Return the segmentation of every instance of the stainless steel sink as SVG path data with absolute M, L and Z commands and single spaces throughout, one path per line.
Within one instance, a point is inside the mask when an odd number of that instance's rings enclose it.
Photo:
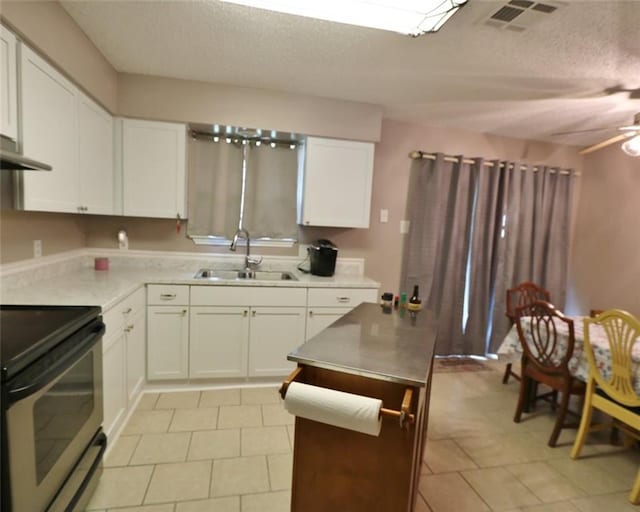
M 203 268 L 198 271 L 194 277 L 197 279 L 222 280 L 255 280 L 278 281 L 286 280 L 297 281 L 297 279 L 291 272 L 281 271 L 269 271 L 223 270 Z

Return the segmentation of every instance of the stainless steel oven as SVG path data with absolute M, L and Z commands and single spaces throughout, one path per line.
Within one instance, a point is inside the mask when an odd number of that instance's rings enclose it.
M 17 512 L 49 512 L 82 510 L 101 471 L 101 459 L 106 446 L 106 438 L 101 430 L 103 415 L 102 372 L 102 338 L 104 326 L 99 315 L 101 309 L 90 307 L 47 307 L 20 309 L 2 306 L 3 389 L 2 394 L 2 463 L 3 475 L 2 510 Z M 6 360 L 5 348 L 10 351 Z

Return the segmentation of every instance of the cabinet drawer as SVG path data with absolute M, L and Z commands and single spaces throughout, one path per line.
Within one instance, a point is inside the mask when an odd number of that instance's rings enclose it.
M 369 289 L 361 288 L 310 288 L 308 292 L 308 307 L 349 307 L 353 308 L 363 302 L 377 302 L 378 289 L 374 288 Z
M 126 298 L 119 304 L 115 306 L 123 315 L 132 315 L 142 309 L 146 307 L 146 298 L 144 286 L 140 288 L 132 294 Z
M 185 285 L 148 285 L 147 290 L 147 301 L 148 305 L 189 305 L 189 286 Z
M 230 286 L 191 286 L 191 305 L 198 306 L 306 306 L 306 288 L 260 287 Z

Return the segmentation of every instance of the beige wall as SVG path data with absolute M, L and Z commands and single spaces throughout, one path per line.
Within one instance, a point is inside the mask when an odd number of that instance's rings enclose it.
M 621 308 L 640 316 L 640 200 L 638 194 L 640 190 L 640 159 L 627 156 L 620 149 L 618 143 L 586 156 L 581 184 L 581 199 L 578 210 L 572 260 L 570 268 L 569 305 L 570 312 L 587 312 L 590 308 L 598 309 Z
M 322 98 L 297 94 L 202 82 L 129 74 L 119 74 L 118 111 L 119 115 L 138 118 L 211 124 L 216 123 L 347 139 L 375 141 L 379 140 L 382 117 L 382 108 L 371 104 Z
M 1 19 L 20 35 L 29 45 L 38 50 L 71 79 L 110 111 L 115 112 L 117 100 L 117 75 L 116 71 L 57 1 L 1 1 L 0 8 Z
M 34 254 L 33 247 L 33 240 L 42 240 L 42 255 L 49 255 L 70 250 L 86 247 L 86 238 L 84 217 L 80 215 L 57 213 L 27 212 L 16 211 L 1 211 L 0 216 L 0 263 L 7 263 L 32 258 Z

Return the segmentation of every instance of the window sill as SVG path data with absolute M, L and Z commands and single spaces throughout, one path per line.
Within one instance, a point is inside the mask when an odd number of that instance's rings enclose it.
M 297 240 L 291 239 L 281 239 L 259 238 L 255 239 L 251 238 L 250 243 L 251 247 L 293 247 L 297 242 Z M 222 246 L 227 246 L 231 244 L 231 240 L 224 237 L 210 236 L 187 236 L 197 245 Z M 245 239 L 240 239 L 237 244 L 241 246 L 247 245 Z

